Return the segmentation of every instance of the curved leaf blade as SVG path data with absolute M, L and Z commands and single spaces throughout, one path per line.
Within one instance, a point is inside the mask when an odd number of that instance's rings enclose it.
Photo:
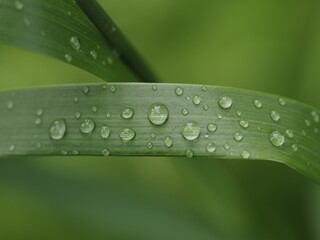
M 23 155 L 109 155 L 168 156 L 202 156 L 215 158 L 236 159 L 269 160 L 282 162 L 320 183 L 320 151 L 318 146 L 320 142 L 319 127 L 319 112 L 310 107 L 293 100 L 280 98 L 274 95 L 223 87 L 191 85 L 163 84 L 143 84 L 123 83 L 113 84 L 73 85 L 69 86 L 5 92 L 0 94 L 0 111 L 2 115 L 0 122 L 0 156 Z M 148 108 L 155 103 L 160 103 L 166 106 L 169 112 L 168 122 L 160 126 L 151 124 L 148 118 Z M 181 133 L 185 123 L 195 121 L 200 125 L 200 137 L 188 142 Z M 60 140 L 55 140 L 50 137 L 49 130 L 56 119 L 64 119 L 66 126 L 65 136 Z M 134 130 L 136 135 L 131 141 L 122 141 L 118 134 L 124 128 L 130 128 Z M 94 120 L 94 129 L 87 134 L 80 132 L 80 125 L 89 119 Z M 133 109 L 134 113 L 132 118 L 123 119 L 122 114 L 127 107 Z M 111 129 L 111 134 L 102 140 L 101 131 L 104 125 Z M 224 103 L 218 102 L 224 97 L 228 97 L 233 101 L 228 108 L 223 108 Z M 171 137 L 173 141 L 172 146 L 165 146 L 165 137 Z M 207 126 L 211 123 L 215 124 L 218 129 L 209 131 Z M 176 95 L 177 88 L 183 89 L 183 94 Z M 259 100 L 262 105 L 258 104 L 254 100 Z M 279 115 L 277 120 L 274 111 Z
M 71 64 L 83 69 L 107 81 L 137 81 L 137 78 L 119 58 L 117 54 L 74 1 L 54 0 L 19 0 L 15 1 L 7 0 L 0 1 L 0 42 L 8 44 L 32 51 L 47 55 Z M 80 46 L 72 45 L 71 40 L 72 37 L 76 37 L 75 41 L 79 40 Z

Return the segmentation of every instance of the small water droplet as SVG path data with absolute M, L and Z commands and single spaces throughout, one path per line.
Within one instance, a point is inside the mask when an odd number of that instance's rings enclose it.
M 35 124 L 37 125 L 41 125 L 42 121 L 43 120 L 39 117 L 35 119 Z
M 106 148 L 102 150 L 101 153 L 103 156 L 109 156 L 110 154 L 110 150 Z
M 16 0 L 18 1 L 15 1 L 14 5 L 17 10 L 21 10 L 25 7 L 24 6 L 23 2 Z
M 31 26 L 31 22 L 29 18 L 24 18 L 23 21 L 26 27 L 27 27 Z
M 152 88 L 153 91 L 157 91 L 157 89 L 158 89 L 156 85 L 153 85 Z
M 81 112 L 76 112 L 75 115 L 76 119 L 79 119 L 81 116 L 82 115 Z
M 209 136 L 208 132 L 207 134 L 206 132 L 204 135 L 205 138 L 208 138 Z
M 109 112 L 107 112 L 106 115 L 107 118 L 111 118 L 111 113 Z
M 297 144 L 293 144 L 292 146 L 292 150 L 295 152 L 299 151 L 298 150 L 298 145 Z
M 94 131 L 95 127 L 95 121 L 89 118 L 84 120 L 83 120 L 81 124 L 80 123 L 80 127 L 79 129 L 81 133 L 86 134 L 90 134 Z
M 226 143 L 224 146 L 225 151 L 226 150 L 229 150 L 230 149 L 230 145 Z
M 119 132 L 119 137 L 123 140 L 121 141 L 127 142 L 133 139 L 134 139 L 136 134 L 134 130 L 130 128 L 123 128 L 125 129 L 121 129 Z
M 208 143 L 206 147 L 206 151 L 209 153 L 214 153 L 216 150 L 216 145 L 213 143 Z
M 186 152 L 186 157 L 189 158 L 193 158 L 194 154 L 192 150 L 188 149 Z
M 83 86 L 82 91 L 84 94 L 88 94 L 90 90 L 89 86 Z
M 169 136 L 165 137 L 164 143 L 167 148 L 171 148 L 173 145 L 173 138 Z
M 245 150 L 241 152 L 241 157 L 244 159 L 249 159 L 250 157 L 250 153 L 247 151 Z
M 100 131 L 100 135 L 102 139 L 108 139 L 110 135 L 111 131 L 111 128 L 107 125 L 103 125 L 105 126 L 102 126 Z
M 199 136 L 201 131 L 200 128 L 199 123 L 198 123 L 194 121 L 189 121 L 191 122 L 186 122 L 183 126 L 181 132 L 184 138 L 187 140 L 191 141 L 197 139 Z
M 62 119 L 57 119 L 53 121 L 49 129 L 49 134 L 51 138 L 51 139 L 56 140 L 60 140 L 64 138 L 66 131 L 67 128 L 66 125 L 65 119 L 60 118 Z
M 124 110 L 123 108 L 122 115 L 121 113 L 122 118 L 127 119 L 131 119 L 134 115 L 134 110 L 131 108 L 125 108 Z
M 203 104 L 203 109 L 206 110 L 210 109 L 209 108 L 209 107 L 206 103 L 204 106 Z
M 281 106 L 285 106 L 286 104 L 286 103 L 285 99 L 281 98 L 279 98 L 278 101 Z
M 179 87 L 178 86 L 175 90 L 176 95 L 181 96 L 184 92 L 183 88 Z
M 112 57 L 110 55 L 108 58 L 107 56 L 107 60 L 110 66 L 111 64 L 112 66 L 113 62 L 114 62 Z
M 150 142 L 147 143 L 147 148 L 150 149 L 154 148 L 153 147 L 153 144 Z
M 193 102 L 195 105 L 199 105 L 201 102 L 201 98 L 198 96 L 194 96 L 193 101 Z
M 314 128 L 314 133 L 317 134 L 319 133 L 319 129 L 318 128 Z
M 218 102 L 219 106 L 224 109 L 227 109 L 231 107 L 233 103 L 232 99 L 226 96 L 222 96 L 222 98 L 221 96 Z
M 292 139 L 294 136 L 294 134 L 292 130 L 288 129 L 285 131 L 285 135 L 286 134 L 288 138 Z
M 13 152 L 15 149 L 15 145 L 10 145 L 9 148 L 10 152 Z
M 90 53 L 90 54 L 92 58 L 92 59 L 96 60 L 98 56 L 97 52 L 95 50 L 91 50 Z
M 169 112 L 167 108 L 164 104 L 158 103 L 156 103 L 149 106 L 147 114 L 150 122 L 155 125 L 158 126 L 162 125 L 168 120 Z
M 280 120 L 280 114 L 274 110 L 270 111 L 270 116 L 272 120 L 276 122 Z
M 238 133 L 235 133 L 233 137 L 235 141 L 241 141 L 243 139 L 243 135 L 242 134 L 237 132 Z
M 223 118 L 222 114 L 217 114 L 217 119 L 222 119 Z
M 303 136 L 306 136 L 306 134 L 307 136 L 306 131 L 303 130 L 302 133 Z
M 269 137 L 270 142 L 274 145 L 274 146 L 279 147 L 283 145 L 285 141 L 285 138 L 283 134 L 279 131 L 275 131 L 271 133 Z
M 206 92 L 208 88 L 206 86 L 202 86 L 201 88 L 203 92 Z
M 38 110 L 37 108 L 36 114 L 39 116 L 43 116 L 44 112 L 45 111 L 41 108 L 39 108 Z
M 91 108 L 92 112 L 96 113 L 98 111 L 98 107 L 96 106 L 92 106 Z
M 207 126 L 207 130 L 210 132 L 215 132 L 217 129 L 217 125 L 213 123 L 209 123 Z
M 65 54 L 64 57 L 66 61 L 70 63 L 73 59 L 71 55 L 69 54 Z
M 61 154 L 65 156 L 68 155 L 68 152 L 64 150 L 63 151 L 62 149 Z
M 249 122 L 245 120 L 239 120 L 239 125 L 243 128 L 248 128 L 249 126 Z
M 155 133 L 151 133 L 150 136 L 153 140 L 154 139 L 156 138 L 156 134 Z
M 181 111 L 181 113 L 185 116 L 186 116 L 190 113 L 189 112 L 187 108 L 183 108 Z
M 315 123 L 319 123 L 320 119 L 319 115 L 316 111 L 312 111 L 311 113 L 311 117 L 312 116 Z
M 311 125 L 311 122 L 310 121 L 306 119 L 305 121 L 305 125 L 308 127 L 312 126 Z
M 110 88 L 110 90 L 113 94 L 114 93 L 116 92 L 116 88 L 113 84 Z
M 253 102 L 255 107 L 259 109 L 263 108 L 262 107 L 262 102 L 260 100 L 256 99 L 255 98 Z
M 69 41 L 72 48 L 77 51 L 80 49 L 81 45 L 79 40 L 76 36 L 72 36 Z
M 12 110 L 14 107 L 14 102 L 10 100 L 10 101 L 7 102 L 6 106 L 8 110 Z
M 187 101 L 190 101 L 191 99 L 190 95 L 189 97 L 188 95 L 186 98 Z
M 37 142 L 36 145 L 36 147 L 40 149 L 41 147 L 42 149 L 42 144 L 39 142 Z
M 79 97 L 77 96 L 75 96 L 73 100 L 75 102 L 73 103 L 78 103 L 79 101 Z
M 242 112 L 238 110 L 236 113 L 238 117 L 241 117 L 242 113 Z

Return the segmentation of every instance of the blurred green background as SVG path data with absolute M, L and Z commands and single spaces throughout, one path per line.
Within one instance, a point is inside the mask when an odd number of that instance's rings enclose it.
M 320 239 L 320 187 L 287 167 L 276 163 L 209 159 L 108 157 L 52 157 L 44 158 L 4 159 L 0 160 L 0 239 L 176 239 L 224 239 L 228 240 L 275 239 Z M 164 82 L 196 83 L 237 87 L 269 92 L 296 99 L 320 108 L 320 66 L 320 2 L 315 0 L 267 0 L 255 1 L 251 0 L 227 1 L 203 0 L 100 0 L 107 11 Z M 101 82 L 98 78 L 64 63 L 42 56 L 0 44 L 0 66 L 1 90 L 70 83 Z

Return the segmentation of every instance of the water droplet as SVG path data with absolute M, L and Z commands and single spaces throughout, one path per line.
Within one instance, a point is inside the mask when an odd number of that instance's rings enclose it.
M 154 148 L 153 147 L 153 144 L 150 142 L 147 143 L 147 148 L 150 149 Z
M 208 138 L 209 136 L 208 132 L 207 134 L 206 132 L 204 135 L 205 138 Z
M 219 106 L 224 109 L 227 109 L 231 107 L 233 103 L 231 98 L 227 97 L 228 96 L 223 96 L 222 98 L 221 96 L 218 102 Z
M 275 131 L 271 133 L 269 137 L 270 142 L 275 146 L 278 147 L 283 145 L 285 141 L 285 138 L 282 133 L 278 131 Z
M 178 86 L 175 90 L 176 95 L 181 96 L 184 92 L 183 88 L 179 87 Z
M 111 131 L 111 128 L 107 125 L 103 125 L 105 126 L 102 126 L 100 131 L 100 135 L 102 139 L 108 139 L 110 135 Z
M 121 129 L 119 132 L 119 137 L 125 142 L 129 141 L 133 139 L 134 139 L 136 134 L 134 130 L 130 128 L 123 128 L 125 129 Z
M 122 115 L 121 113 L 122 118 L 127 119 L 131 119 L 134 115 L 134 110 L 131 108 L 125 108 L 124 110 L 123 108 Z
M 70 63 L 73 59 L 71 55 L 69 54 L 65 54 L 64 56 L 66 61 Z
M 292 150 L 295 152 L 299 151 L 298 150 L 298 145 L 297 144 L 293 144 L 292 146 Z
M 241 157 L 244 159 L 249 159 L 250 157 L 250 153 L 247 151 L 245 150 L 241 152 Z
M 79 40 L 76 36 L 72 36 L 69 41 L 72 48 L 77 51 L 80 49 L 81 45 Z
M 97 52 L 95 50 L 91 50 L 90 53 L 90 54 L 92 58 L 92 59 L 96 60 L 98 56 Z
M 110 90 L 113 94 L 114 93 L 116 92 L 116 88 L 113 84 L 110 88 Z
M 303 136 L 306 136 L 306 134 L 307 136 L 306 131 L 303 130 L 302 133 Z
M 110 151 L 106 148 L 102 150 L 101 153 L 103 156 L 109 156 L 110 155 Z
M 279 98 L 278 101 L 281 106 L 285 106 L 286 104 L 286 102 L 283 98 Z
M 306 119 L 305 122 L 306 126 L 309 127 L 311 126 L 311 122 L 310 121 Z
M 213 143 L 208 143 L 206 147 L 206 151 L 209 153 L 214 153 L 216 150 L 216 145 Z
M 318 128 L 314 128 L 314 133 L 317 134 L 319 133 L 319 129 Z
M 12 110 L 14 107 L 14 102 L 10 100 L 11 101 L 8 101 L 6 105 L 8 110 Z
M 201 102 L 201 98 L 198 96 L 194 96 L 193 101 L 193 102 L 195 105 L 199 105 Z
M 66 128 L 67 129 L 65 120 L 61 118 L 62 119 L 57 119 L 53 121 L 49 129 L 49 134 L 51 138 L 51 139 L 56 140 L 60 140 L 64 138 L 66 132 Z
M 225 150 L 229 150 L 230 149 L 230 145 L 229 144 L 225 144 L 224 147 Z
M 189 121 L 191 122 L 186 122 L 183 126 L 181 132 L 184 138 L 187 140 L 191 141 L 197 139 L 199 136 L 201 131 L 200 128 L 199 123 L 198 123 L 194 121 Z
M 107 56 L 107 60 L 110 66 L 111 65 L 113 64 L 113 59 L 110 55 L 108 58 Z
M 243 139 L 243 135 L 242 134 L 237 132 L 238 133 L 235 133 L 233 137 L 235 141 L 241 141 Z
M 94 131 L 95 127 L 95 123 L 92 119 L 88 118 L 88 119 L 83 120 L 81 124 L 80 123 L 80 127 L 79 129 L 81 133 L 86 134 L 90 134 Z
M 217 118 L 220 119 L 222 119 L 223 115 L 222 117 L 222 114 L 217 114 Z
M 156 85 L 153 85 L 152 88 L 153 91 L 157 91 L 157 89 L 158 89 Z
M 39 116 L 43 116 L 44 112 L 45 111 L 41 108 L 39 108 L 36 112 L 37 115 Z
M 81 116 L 82 115 L 81 112 L 76 112 L 75 115 L 76 119 L 79 119 Z
M 27 27 L 31 26 L 31 22 L 29 18 L 24 18 L 23 20 L 26 27 Z
M 79 155 L 79 151 L 74 149 L 73 151 L 72 149 L 72 154 L 75 155 Z
M 13 152 L 15 149 L 15 145 L 10 145 L 9 148 L 10 152 Z
M 215 132 L 217 129 L 217 125 L 213 123 L 209 123 L 207 126 L 207 130 L 210 132 Z
M 90 90 L 89 86 L 83 86 L 82 91 L 84 94 L 88 94 Z
M 236 113 L 239 118 L 242 114 L 241 111 L 238 110 Z
M 92 112 L 96 113 L 98 111 L 98 107 L 96 106 L 92 106 L 91 108 Z
M 248 128 L 249 126 L 249 122 L 245 120 L 241 120 L 240 119 L 239 124 L 242 128 Z
M 320 119 L 319 115 L 316 111 L 312 111 L 311 114 L 313 118 L 314 122 L 319 123 Z
M 148 109 L 148 118 L 151 123 L 158 126 L 162 125 L 167 121 L 169 114 L 169 112 L 167 108 L 164 104 L 159 103 L 155 103 L 155 104 L 150 105 Z
M 22 10 L 24 8 L 24 4 L 20 1 L 16 0 L 18 1 L 15 1 L 14 5 L 17 10 Z
M 187 108 L 183 108 L 181 112 L 184 116 L 188 115 L 189 113 L 188 109 Z
M 173 138 L 169 136 L 165 137 L 164 143 L 167 148 L 171 148 L 173 145 Z
M 35 121 L 36 126 L 37 125 L 41 125 L 42 121 L 42 119 L 40 118 L 36 118 Z
M 150 136 L 153 140 L 154 139 L 156 138 L 156 134 L 155 133 L 151 133 Z
M 66 156 L 68 153 L 67 151 L 63 150 L 61 152 L 62 155 Z
M 186 157 L 189 158 L 193 158 L 194 154 L 192 150 L 188 149 L 186 152 Z
M 73 103 L 78 103 L 79 101 L 79 97 L 75 96 L 73 100 L 75 102 Z
M 270 111 L 270 116 L 272 120 L 276 122 L 280 120 L 280 114 L 274 110 Z
M 107 112 L 106 115 L 107 118 L 111 118 L 111 113 L 109 112 Z
M 201 88 L 203 92 L 206 92 L 207 91 L 207 87 L 206 86 L 202 86 Z
M 187 101 L 190 101 L 191 99 L 190 95 L 189 97 L 188 95 L 186 98 Z
M 294 134 L 292 130 L 288 129 L 285 131 L 285 133 L 288 137 L 288 138 L 292 139 L 294 136 Z
M 36 147 L 40 149 L 41 147 L 42 149 L 42 144 L 39 142 L 37 142 L 36 145 Z
M 255 107 L 259 109 L 263 108 L 262 107 L 262 102 L 259 100 L 255 99 L 253 102 Z
M 203 109 L 206 110 L 210 109 L 209 108 L 209 107 L 206 103 L 204 106 L 203 104 Z

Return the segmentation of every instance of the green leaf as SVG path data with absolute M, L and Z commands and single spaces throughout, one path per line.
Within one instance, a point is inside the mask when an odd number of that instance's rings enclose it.
M 269 160 L 281 162 L 320 183 L 319 114 L 315 109 L 290 99 L 286 99 L 273 95 L 231 88 L 193 85 L 118 83 L 114 84 L 71 85 L 71 86 L 4 92 L 0 94 L 0 111 L 2 115 L 0 122 L 0 156 L 23 155 L 102 155 L 183 156 L 189 157 L 198 156 L 215 158 L 236 159 Z M 167 112 L 168 118 L 164 118 Z
M 128 68 L 118 55 L 114 48 L 108 44 L 106 40 L 96 27 L 95 27 L 74 1 L 56 0 L 2 0 L 0 3 L 0 41 L 18 47 L 47 55 L 74 65 L 94 74 L 103 79 L 109 81 L 138 81 L 137 77 Z

